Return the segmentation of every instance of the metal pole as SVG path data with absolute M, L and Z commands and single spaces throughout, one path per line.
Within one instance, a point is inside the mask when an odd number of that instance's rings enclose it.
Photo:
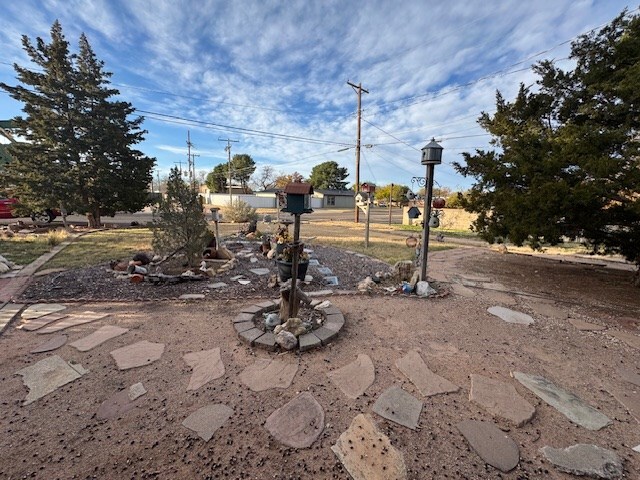
M 425 203 L 423 211 L 423 230 L 422 253 L 421 278 L 422 281 L 426 281 L 427 277 L 427 256 L 429 241 L 429 222 L 430 218 L 433 189 L 434 164 L 428 164 L 426 168 L 426 194 Z
M 293 250 L 292 263 L 291 290 L 289 298 L 289 314 L 291 315 L 294 311 L 294 307 L 296 304 L 296 286 L 298 270 L 299 250 L 300 245 L 299 241 L 300 227 L 300 214 L 294 214 L 294 241 L 292 246 Z
M 394 185 L 392 182 L 389 197 L 389 225 L 391 225 L 392 217 L 392 194 Z

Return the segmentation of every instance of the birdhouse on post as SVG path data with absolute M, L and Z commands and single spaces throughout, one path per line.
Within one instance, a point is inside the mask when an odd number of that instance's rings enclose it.
M 312 213 L 311 204 L 311 196 L 314 192 L 312 184 L 297 182 L 293 182 L 286 185 L 284 189 L 284 192 L 286 196 L 286 207 L 281 210 L 281 211 L 290 213 L 295 215 L 299 215 L 303 213 Z
M 360 186 L 361 192 L 367 193 L 372 195 L 375 193 L 376 185 L 367 183 L 362 183 Z

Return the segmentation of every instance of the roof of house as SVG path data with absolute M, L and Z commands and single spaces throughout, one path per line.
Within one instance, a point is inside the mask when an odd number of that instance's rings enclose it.
M 318 189 L 315 193 L 320 193 L 324 195 L 344 196 L 348 196 L 353 197 L 355 193 L 353 190 L 342 190 L 322 189 Z

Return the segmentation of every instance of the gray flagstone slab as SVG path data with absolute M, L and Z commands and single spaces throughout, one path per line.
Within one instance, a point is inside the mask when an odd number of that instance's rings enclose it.
M 401 358 L 396 361 L 396 365 L 403 374 L 413 383 L 423 396 L 427 397 L 439 394 L 457 392 L 460 388 L 448 380 L 436 374 L 429 369 L 417 351 L 414 350 L 409 352 L 406 356 Z
M 32 331 L 37 330 L 55 321 L 68 317 L 68 314 L 64 313 L 51 313 L 36 319 L 28 320 L 17 328 L 28 331 Z
M 214 348 L 214 349 L 197 352 L 192 352 L 184 355 L 183 358 L 185 361 L 193 370 L 187 390 L 196 390 L 207 383 L 224 375 L 225 369 L 220 352 L 220 348 Z
M 129 329 L 111 325 L 107 325 L 100 328 L 91 334 L 73 342 L 69 345 L 83 352 L 88 351 L 109 340 L 125 333 L 129 331 Z
M 533 319 L 530 315 L 503 307 L 497 306 L 488 308 L 488 312 L 500 318 L 504 321 L 510 323 L 528 325 L 535 323 Z
M 253 391 L 257 392 L 275 388 L 285 389 L 290 386 L 298 370 L 298 362 L 276 359 L 272 360 L 265 358 L 258 358 L 253 364 L 245 368 L 240 375 L 240 380 Z
M 56 323 L 37 330 L 37 334 L 47 334 L 56 332 L 68 328 L 92 322 L 107 317 L 109 314 L 100 314 L 88 311 L 75 315 L 70 315 L 64 319 Z
M 348 397 L 352 399 L 356 399 L 366 391 L 373 383 L 375 379 L 375 369 L 372 360 L 365 354 L 358 354 L 357 359 L 341 368 L 332 371 L 326 374 L 336 386 Z
M 45 315 L 63 310 L 67 308 L 66 306 L 59 304 L 33 304 L 28 307 L 22 312 L 21 317 L 26 320 L 38 318 Z
M 188 416 L 182 423 L 183 426 L 195 432 L 206 442 L 210 440 L 218 429 L 226 423 L 233 413 L 233 409 L 223 404 L 211 404 L 197 410 Z
M 116 362 L 119 370 L 124 370 L 150 364 L 157 360 L 162 356 L 165 346 L 164 344 L 150 342 L 145 340 L 115 350 L 110 353 Z
M 267 419 L 265 423 L 265 427 L 274 438 L 285 445 L 295 448 L 307 448 L 311 446 L 324 430 L 324 412 L 321 406 L 309 392 L 303 392 L 281 407 L 273 412 Z
M 67 335 L 59 334 L 61 335 L 55 335 L 51 337 L 48 341 L 36 347 L 29 352 L 31 353 L 41 353 L 51 351 L 61 347 L 66 343 L 68 338 Z
M 353 420 L 347 430 L 342 433 L 336 442 L 331 448 L 353 480 L 402 480 L 407 478 L 407 470 L 402 453 L 392 445 L 388 437 L 381 431 L 377 427 L 369 415 L 359 414 Z
M 620 478 L 623 474 L 623 468 L 622 461 L 615 452 L 600 447 L 595 445 L 583 444 L 578 444 L 562 449 L 558 449 L 547 446 L 543 447 L 541 451 L 546 459 L 553 464 L 560 470 L 574 475 L 585 476 L 606 479 L 611 479 Z
M 422 402 L 396 385 L 384 391 L 378 398 L 371 409 L 379 415 L 389 420 L 414 430 L 417 428 L 422 407 Z
M 508 472 L 515 468 L 519 462 L 519 450 L 517 444 L 507 435 L 493 424 L 491 423 L 472 420 L 467 420 L 457 424 L 457 428 L 462 434 L 476 453 L 481 457 L 483 461 L 496 468 L 504 472 Z
M 519 382 L 561 413 L 574 423 L 590 430 L 599 430 L 610 424 L 611 420 L 608 417 L 586 403 L 581 399 L 572 393 L 565 390 L 555 385 L 543 377 L 530 375 L 520 372 L 514 372 L 513 375 Z
M 521 396 L 517 392 L 513 386 L 503 382 L 476 374 L 471 374 L 471 389 L 469 397 L 471 401 L 480 405 L 492 415 L 507 419 L 517 426 L 520 427 L 532 419 L 535 413 L 535 407 L 528 402 Z
M 254 269 L 250 269 L 249 271 L 255 274 L 260 276 L 269 274 L 271 271 L 270 269 L 266 268 L 256 268 Z
M 72 365 L 64 361 L 61 357 L 55 355 L 41 360 L 35 364 L 20 370 L 15 374 L 23 376 L 23 383 L 29 388 L 29 392 L 22 405 L 27 405 L 37 400 L 54 391 L 58 388 L 71 382 L 79 378 L 87 371 L 79 364 Z

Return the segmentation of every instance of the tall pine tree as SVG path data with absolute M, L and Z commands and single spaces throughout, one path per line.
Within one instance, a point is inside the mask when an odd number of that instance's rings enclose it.
M 151 181 L 154 160 L 132 147 L 143 140 L 145 132 L 140 129 L 143 118 L 129 119 L 134 110 L 130 103 L 111 99 L 120 93 L 109 86 L 110 73 L 103 70 L 104 64 L 97 59 L 85 35 L 80 37 L 78 54 L 71 54 L 60 24 L 57 20 L 52 26 L 50 45 L 38 37 L 34 45 L 28 37 L 23 36 L 23 47 L 39 71 L 15 65 L 19 86 L 0 85 L 15 99 L 23 102 L 25 115 L 15 119 L 20 133 L 28 141 L 11 146 L 13 159 L 7 166 L 2 176 L 4 184 L 10 187 L 25 207 L 33 210 L 60 204 L 65 210 L 86 213 L 90 226 L 99 227 L 102 214 L 112 215 L 119 210 L 137 211 L 146 204 L 148 185 Z

